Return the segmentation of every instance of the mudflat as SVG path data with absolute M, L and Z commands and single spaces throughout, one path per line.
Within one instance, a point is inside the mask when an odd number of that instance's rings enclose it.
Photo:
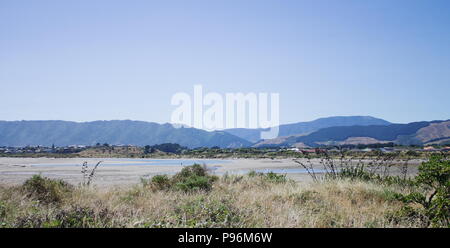
M 50 178 L 61 179 L 73 184 L 77 184 L 83 182 L 83 175 L 81 172 L 81 167 L 84 162 L 88 162 L 88 169 L 91 170 L 97 162 L 102 161 L 95 173 L 92 184 L 98 186 L 127 185 L 139 183 L 141 178 L 148 178 L 158 174 L 174 174 L 180 171 L 184 166 L 196 163 L 204 164 L 209 168 L 211 173 L 219 175 L 227 174 L 244 174 L 251 171 L 264 172 L 271 172 L 285 174 L 290 178 L 296 181 L 310 181 L 311 179 L 306 170 L 292 159 L 228 159 L 224 160 L 218 159 L 141 159 L 119 158 L 14 158 L 2 157 L 0 160 L 0 184 L 11 185 L 20 184 L 33 175 L 39 174 Z M 316 173 L 323 173 L 323 168 L 320 159 L 313 159 L 309 161 L 305 159 L 298 160 L 312 166 Z M 423 161 L 419 160 L 412 160 L 408 162 L 408 174 L 412 175 L 417 172 L 417 166 Z M 399 173 L 399 168 L 392 166 L 393 173 Z M 368 159 L 365 163 L 371 163 Z

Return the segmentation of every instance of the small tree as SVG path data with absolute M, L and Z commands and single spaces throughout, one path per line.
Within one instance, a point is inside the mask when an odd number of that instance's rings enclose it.
M 150 145 L 146 145 L 145 147 L 144 145 L 144 154 L 148 154 L 151 153 L 151 146 Z
M 427 218 L 427 226 L 444 226 L 448 227 L 450 224 L 450 160 L 444 158 L 440 155 L 434 155 L 426 162 L 422 163 L 419 167 L 419 173 L 416 179 L 417 185 L 426 190 L 423 192 L 414 192 L 407 195 L 399 195 L 398 198 L 406 203 L 415 203 L 419 204 L 423 207 L 422 214 Z

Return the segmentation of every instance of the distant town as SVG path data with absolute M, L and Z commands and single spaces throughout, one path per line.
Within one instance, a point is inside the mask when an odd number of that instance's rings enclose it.
M 404 153 L 408 155 L 415 156 L 422 153 L 441 152 L 450 152 L 450 146 L 441 145 L 419 146 L 400 146 L 393 143 L 378 144 L 360 145 L 325 146 L 317 148 L 307 147 L 269 147 L 247 148 L 230 148 L 210 147 L 188 148 L 178 144 L 170 143 L 143 146 L 129 145 L 112 145 L 105 143 L 102 144 L 98 143 L 96 145 L 86 146 L 88 145 L 50 146 L 30 146 L 18 147 L 0 146 L 0 156 L 20 156 L 39 155 L 43 156 L 48 155 L 97 155 L 101 156 L 110 155 L 122 155 L 130 157 L 160 156 L 173 155 L 197 155 L 205 155 L 206 157 L 219 154 L 240 155 L 259 155 L 266 154 L 289 156 L 291 155 L 295 157 L 308 154 L 337 153 L 341 152 L 382 154 L 389 153 Z

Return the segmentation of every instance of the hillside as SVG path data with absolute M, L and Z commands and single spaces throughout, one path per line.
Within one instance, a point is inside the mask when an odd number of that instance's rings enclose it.
M 333 116 L 335 117 L 320 118 L 312 121 L 306 122 L 298 122 L 298 123 L 279 125 L 279 133 L 278 137 L 297 135 L 302 135 L 316 131 L 320 129 L 325 128 L 339 126 L 353 126 L 357 125 L 361 126 L 376 125 L 388 125 L 392 123 L 381 119 L 369 116 Z M 224 130 L 224 131 L 241 138 L 245 139 L 254 143 L 260 141 L 260 133 L 265 129 L 251 129 L 237 128 L 235 129 L 228 129 Z
M 327 145 L 360 144 L 367 144 L 393 142 L 397 144 L 406 145 L 423 145 L 431 143 L 447 142 L 450 138 L 450 120 L 446 121 L 434 121 L 430 122 L 424 121 L 405 124 L 378 125 L 364 126 L 345 126 L 324 128 L 306 135 L 300 136 L 292 136 L 284 137 L 283 140 L 278 139 L 274 139 L 273 144 L 282 145 L 293 145 L 298 143 L 310 146 Z M 254 146 L 261 146 L 264 144 L 271 144 L 271 140 L 258 143 Z
M 0 146 L 15 146 L 40 145 L 44 146 L 91 145 L 107 143 L 113 145 L 134 145 L 141 146 L 168 143 L 176 143 L 190 148 L 201 147 L 211 147 L 216 146 L 224 148 L 250 147 L 252 143 L 244 139 L 223 131 L 208 132 L 203 130 L 192 128 L 175 128 L 170 124 L 161 124 L 149 122 L 123 120 L 125 121 L 98 121 L 81 123 L 65 121 L 0 121 Z M 443 144 L 450 142 L 450 120 L 429 122 L 425 121 L 405 124 L 395 124 L 385 125 L 385 121 L 371 117 L 331 117 L 317 120 L 312 124 L 299 123 L 280 126 L 280 137 L 274 139 L 261 141 L 253 145 L 254 147 L 275 146 L 310 146 L 356 144 L 367 144 L 393 142 L 397 144 L 408 145 Z M 339 123 L 345 126 L 332 126 L 301 134 L 281 136 L 287 133 L 305 131 L 315 127 L 330 125 Z M 236 131 L 241 132 L 241 136 L 246 133 L 259 132 L 258 130 L 247 130 L 241 129 Z M 362 125 L 381 121 L 383 125 Z M 363 124 L 350 126 L 351 123 L 361 123 Z
M 443 121 L 445 122 L 436 123 L 432 123 L 428 126 L 418 130 L 415 138 L 419 140 L 424 143 L 439 143 L 439 141 L 447 141 L 447 143 L 449 138 L 450 140 L 450 121 Z
M 50 146 L 54 143 L 56 146 L 79 145 L 93 145 L 97 143 L 106 143 L 115 145 L 122 144 L 129 144 L 142 146 L 166 143 L 175 143 L 192 148 L 201 146 L 210 147 L 216 146 L 223 147 L 236 147 L 249 146 L 251 143 L 243 139 L 224 132 L 208 132 L 203 130 L 192 128 L 175 128 L 170 124 L 161 124 L 149 122 L 124 120 L 122 121 L 98 121 L 81 123 L 65 121 L 0 121 L 0 146 L 16 146 L 37 145 Z

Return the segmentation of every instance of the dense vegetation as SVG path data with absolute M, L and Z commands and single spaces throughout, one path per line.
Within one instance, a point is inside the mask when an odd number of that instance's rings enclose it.
M 59 180 L 54 180 L 35 175 L 20 186 L 0 186 L 0 223 L 2 227 L 449 227 L 449 160 L 443 157 L 434 157 L 422 164 L 418 176 L 413 178 L 391 176 L 387 174 L 381 174 L 355 167 L 345 171 L 329 171 L 326 176 L 312 183 L 297 183 L 288 179 L 283 175 L 272 173 L 265 174 L 253 172 L 246 175 L 225 175 L 221 177 L 211 176 L 204 166 L 197 165 L 186 167 L 174 176 L 158 175 L 130 188 L 121 188 L 103 189 L 83 184 L 73 186 Z
M 324 178 L 331 179 L 349 179 L 352 181 L 361 181 L 377 183 L 383 185 L 390 186 L 394 185 L 403 187 L 408 189 L 408 193 L 400 192 L 396 192 L 392 194 L 393 199 L 397 200 L 403 203 L 402 207 L 388 216 L 393 222 L 412 222 L 419 223 L 424 227 L 450 227 L 450 161 L 446 156 L 440 155 L 432 155 L 428 161 L 422 163 L 418 169 L 418 175 L 412 178 L 408 178 L 406 173 L 407 167 L 403 168 L 405 174 L 401 175 L 390 175 L 389 171 L 390 162 L 380 164 L 376 162 L 372 165 L 358 164 L 351 166 L 346 166 L 337 170 L 333 168 L 334 164 L 330 162 L 324 165 L 329 168 Z M 316 175 L 312 174 L 313 178 L 317 179 Z
M 149 154 L 159 151 L 167 153 L 179 154 L 183 151 L 189 149 L 186 147 L 184 147 L 178 144 L 170 143 L 165 143 L 163 144 L 159 144 L 151 146 L 150 145 L 146 145 L 144 148 L 144 154 Z

